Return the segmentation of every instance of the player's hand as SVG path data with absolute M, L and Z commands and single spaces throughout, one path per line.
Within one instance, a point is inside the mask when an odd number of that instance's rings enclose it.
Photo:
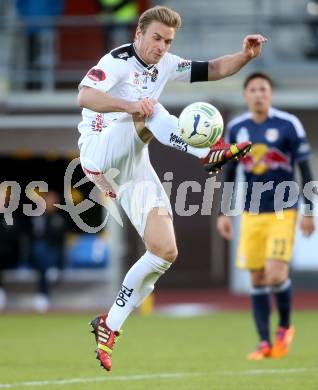
M 248 35 L 244 38 L 243 45 L 243 51 L 246 56 L 251 59 L 256 57 L 260 55 L 261 53 L 262 45 L 267 42 L 267 38 L 259 34 L 256 34 L 252 35 Z
M 217 229 L 222 238 L 226 239 L 227 240 L 231 240 L 233 237 L 233 229 L 232 222 L 230 217 L 224 215 L 220 215 L 217 220 Z
M 147 98 L 144 98 L 136 102 L 131 102 L 129 105 L 127 112 L 130 114 L 139 116 L 142 118 L 149 117 L 153 114 L 155 105 L 157 102 L 156 100 Z
M 314 232 L 315 228 L 315 222 L 313 217 L 309 216 L 302 216 L 300 220 L 300 228 L 304 236 L 308 237 Z

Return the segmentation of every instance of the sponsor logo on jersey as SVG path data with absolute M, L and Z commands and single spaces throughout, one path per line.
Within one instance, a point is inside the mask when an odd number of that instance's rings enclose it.
M 241 127 L 238 131 L 236 138 L 236 142 L 240 143 L 241 142 L 249 141 L 249 136 L 248 129 L 245 127 Z
M 269 170 L 283 169 L 288 172 L 292 172 L 292 169 L 290 156 L 284 153 L 280 150 L 274 147 L 270 148 L 264 144 L 254 144 L 250 152 L 241 160 L 244 166 L 244 168 L 247 172 L 251 172 L 256 175 L 261 175 L 265 174 Z
M 178 63 L 176 71 L 179 72 L 183 72 L 189 70 L 191 67 L 191 61 L 187 61 L 186 60 L 182 61 Z
M 100 69 L 96 68 L 94 68 L 90 70 L 87 75 L 88 78 L 96 82 L 105 80 L 106 79 L 106 75 L 104 71 Z
M 135 85 L 139 85 L 140 83 L 140 74 L 138 72 L 134 72 L 133 83 Z
M 129 56 L 128 52 L 122 52 L 124 53 L 119 53 L 118 56 L 120 59 L 124 59 L 129 57 Z
M 92 121 L 91 126 L 92 131 L 94 131 L 101 132 L 103 128 L 103 114 L 101 113 L 97 113 L 95 117 L 95 120 Z

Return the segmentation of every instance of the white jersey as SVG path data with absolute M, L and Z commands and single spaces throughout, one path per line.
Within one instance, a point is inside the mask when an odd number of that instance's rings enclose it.
M 150 162 L 147 145 L 142 142 L 137 133 L 131 115 L 122 112 L 100 113 L 84 108 L 82 112 L 83 119 L 79 125 L 79 130 L 81 134 L 79 141 L 81 164 L 89 178 L 104 192 L 111 191 L 112 194 L 116 194 L 121 205 L 141 236 L 143 237 L 149 211 L 154 208 L 164 208 L 172 217 L 172 212 L 170 202 Z M 208 80 L 208 62 L 192 62 L 171 54 L 166 53 L 157 65 L 147 65 L 137 54 L 132 43 L 115 49 L 106 55 L 89 71 L 80 84 L 79 88 L 86 86 L 100 90 L 116 98 L 132 101 L 137 101 L 145 97 L 158 99 L 166 83 L 170 80 L 178 80 L 187 82 Z M 110 180 L 107 175 L 116 172 L 116 180 Z M 108 179 L 102 183 L 99 181 L 101 172 Z
M 178 56 L 168 53 L 155 65 L 147 65 L 137 54 L 133 44 L 126 44 L 115 49 L 101 58 L 97 65 L 90 70 L 80 83 L 79 88 L 86 86 L 98 89 L 102 91 L 110 94 L 114 97 L 130 101 L 137 101 L 146 97 L 154 99 L 158 99 L 166 83 L 170 80 L 177 80 L 190 82 L 191 76 L 192 61 L 186 60 Z M 103 113 L 97 113 L 89 109 L 85 108 L 81 111 L 83 119 L 78 126 L 81 136 L 79 142 L 80 146 L 85 137 L 93 132 L 99 132 L 113 121 L 119 118 L 123 113 L 119 112 Z

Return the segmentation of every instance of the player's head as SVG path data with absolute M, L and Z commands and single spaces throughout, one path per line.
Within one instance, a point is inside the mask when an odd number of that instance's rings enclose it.
M 163 56 L 170 48 L 175 36 L 176 32 L 181 26 L 181 18 L 179 14 L 170 8 L 162 6 L 156 6 L 149 9 L 142 13 L 139 19 L 135 37 L 135 43 L 138 53 L 147 64 L 157 64 Z
M 272 100 L 273 80 L 265 73 L 260 72 L 256 72 L 249 75 L 245 80 L 243 85 L 244 87 L 244 92 L 245 100 L 249 109 L 252 113 L 267 114 L 271 106 Z
M 52 214 L 58 211 L 58 210 L 55 205 L 56 204 L 60 201 L 58 193 L 55 191 L 51 190 L 47 192 L 44 192 L 42 196 L 44 199 L 46 203 L 46 213 L 48 214 Z

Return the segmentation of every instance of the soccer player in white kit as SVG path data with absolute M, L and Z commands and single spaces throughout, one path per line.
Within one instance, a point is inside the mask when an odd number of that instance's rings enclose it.
M 98 316 L 91 322 L 97 345 L 97 356 L 103 368 L 111 371 L 111 354 L 122 325 L 131 312 L 153 291 L 155 282 L 166 272 L 177 257 L 177 249 L 170 202 L 149 160 L 147 144 L 153 136 L 164 144 L 192 154 L 200 158 L 206 169 L 212 172 L 219 170 L 223 164 L 232 159 L 242 157 L 250 148 L 251 144 L 247 142 L 229 145 L 222 142 L 210 148 L 194 148 L 184 143 L 180 137 L 177 126 L 177 118 L 169 114 L 157 101 L 166 83 L 170 80 L 178 80 L 188 82 L 217 80 L 234 74 L 252 59 L 260 54 L 262 45 L 267 39 L 260 35 L 249 35 L 245 37 L 241 52 L 204 62 L 189 61 L 168 53 L 176 32 L 181 25 L 181 19 L 178 13 L 166 7 L 156 6 L 145 11 L 140 17 L 137 28 L 134 43 L 121 46 L 107 54 L 89 71 L 80 84 L 78 102 L 83 109 L 82 113 L 83 119 L 79 125 L 80 137 L 79 142 L 81 163 L 85 173 L 105 195 L 118 200 L 145 243 L 146 252 L 130 269 L 126 275 L 115 301 L 108 314 Z M 107 175 L 111 168 L 116 168 L 119 172 L 115 184 Z M 118 192 L 119 185 L 124 189 Z

